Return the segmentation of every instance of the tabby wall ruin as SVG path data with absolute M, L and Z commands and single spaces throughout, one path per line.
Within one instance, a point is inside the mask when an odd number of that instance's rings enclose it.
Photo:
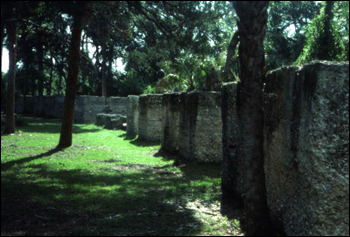
M 46 96 L 40 97 L 27 97 L 24 101 L 24 98 L 16 98 L 16 113 L 23 113 L 32 115 L 40 117 L 55 118 L 61 119 L 63 114 L 64 101 L 64 97 L 60 96 Z M 105 108 L 105 98 L 96 96 L 77 96 L 75 107 L 75 123 L 96 123 L 96 114 L 104 112 Z M 126 115 L 127 106 L 128 98 L 124 97 L 109 97 L 109 103 L 110 113 Z

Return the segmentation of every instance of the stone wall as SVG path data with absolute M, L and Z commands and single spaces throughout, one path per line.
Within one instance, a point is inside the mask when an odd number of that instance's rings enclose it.
M 128 97 L 111 97 L 109 98 L 110 110 L 114 113 L 116 113 L 127 116 L 127 112 L 128 100 L 129 100 Z
M 289 236 L 328 236 L 349 235 L 349 63 L 341 63 L 317 62 L 301 67 L 286 67 L 270 72 L 267 76 L 264 91 L 264 165 L 265 183 L 267 194 L 267 202 L 272 222 L 277 229 L 281 229 Z M 239 201 L 243 193 L 242 184 L 243 178 L 239 171 L 243 161 L 239 160 L 237 152 L 240 147 L 240 122 L 237 118 L 237 85 L 231 84 L 222 88 L 223 150 L 224 157 L 223 161 L 222 184 L 224 193 Z
M 162 122 L 161 145 L 163 150 L 170 153 L 177 153 L 179 150 L 179 139 L 180 125 L 181 97 L 181 93 L 176 93 L 172 94 L 163 94 L 163 107 L 162 114 L 163 118 Z
M 44 96 L 42 97 L 30 97 L 26 98 L 26 106 L 24 106 L 24 102 L 23 98 L 16 98 L 16 113 L 24 113 L 40 117 L 55 118 L 62 119 L 64 104 L 64 97 L 60 96 Z M 97 114 L 103 112 L 105 108 L 105 100 L 103 97 L 91 96 L 77 96 L 75 108 L 75 123 L 95 123 Z M 126 115 L 127 101 L 129 99 L 122 97 L 109 97 L 110 110 L 111 109 L 110 113 L 114 113 L 124 115 Z
M 77 96 L 75 108 L 75 116 L 74 118 L 75 122 L 80 123 L 95 123 L 96 121 L 96 115 L 103 112 L 105 108 L 105 99 L 104 97 L 94 96 Z
M 192 161 L 209 163 L 214 162 L 222 162 L 222 131 L 221 108 L 221 93 L 217 92 L 192 92 L 181 95 L 181 99 L 179 143 L 179 155 L 184 158 Z
M 290 66 L 267 74 L 264 103 L 265 123 L 264 140 L 266 186 L 271 217 L 275 224 L 282 226 L 287 235 L 324 236 L 349 235 L 349 64 L 315 63 L 299 68 Z
M 138 130 L 139 110 L 138 106 L 139 100 L 139 96 L 130 95 L 129 97 L 128 95 L 127 117 L 127 138 L 131 139 L 136 137 L 138 134 Z
M 138 134 L 140 140 L 155 141 L 160 141 L 161 137 L 162 125 L 162 103 L 163 95 L 141 95 L 139 98 L 139 113 Z
M 63 108 L 64 98 L 60 96 L 44 96 L 42 97 L 25 97 L 27 98 L 20 97 L 16 98 L 16 113 L 17 113 L 24 114 L 22 113 L 33 115 L 40 117 L 55 118 L 61 118 L 63 113 Z

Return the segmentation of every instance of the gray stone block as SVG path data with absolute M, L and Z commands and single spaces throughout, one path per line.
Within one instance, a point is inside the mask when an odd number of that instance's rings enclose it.
M 162 103 L 163 95 L 141 95 L 139 98 L 139 121 L 138 126 L 139 138 L 140 140 L 155 141 L 160 141 L 162 128 Z
M 163 94 L 163 104 L 162 111 L 163 115 L 161 141 L 162 150 L 166 151 L 170 153 L 174 153 L 178 152 L 179 148 L 179 142 L 180 122 L 181 100 L 181 93 L 176 93 L 172 94 Z
M 267 75 L 264 100 L 265 125 L 264 130 L 265 173 L 268 204 L 270 210 L 271 218 L 276 225 L 282 226 L 286 234 L 292 236 L 328 236 L 349 235 L 349 63 L 314 63 L 301 68 L 293 67 L 287 67 L 272 72 Z
M 106 101 L 104 97 L 92 96 L 77 96 L 75 107 L 75 119 L 74 117 L 75 122 L 80 123 L 95 123 L 96 115 L 103 112 L 105 108 L 105 105 Z
M 181 111 L 179 139 L 179 152 L 180 156 L 186 159 L 205 163 L 222 162 L 222 130 L 221 107 L 221 92 L 192 92 L 190 93 L 181 95 Z
M 77 123 L 96 123 L 96 115 L 103 112 L 106 108 L 106 103 L 110 109 L 110 113 L 117 114 L 126 115 L 127 104 L 128 98 L 124 97 L 113 97 L 105 99 L 104 97 L 92 96 L 77 96 L 75 104 L 75 114 L 74 121 Z M 23 98 L 18 98 L 16 101 L 16 109 L 17 113 L 25 113 L 34 115 L 39 117 L 58 118 L 62 118 L 63 114 L 64 104 L 64 97 L 60 96 L 45 96 L 41 97 L 28 97 L 26 100 L 26 105 L 24 109 L 24 102 Z
M 106 117 L 106 121 L 105 128 L 108 129 L 113 129 L 111 130 L 120 129 L 124 129 L 123 124 L 126 123 L 126 116 L 120 115 L 110 115 Z
M 130 138 L 135 138 L 138 134 L 138 129 L 139 111 L 138 106 L 139 100 L 139 96 L 135 96 L 131 95 L 129 96 L 128 97 L 127 116 L 127 137 Z
M 126 116 L 118 114 L 109 114 L 101 113 L 96 115 L 96 125 L 101 126 L 102 126 L 107 129 L 122 129 L 124 128 L 123 124 L 126 123 Z
M 109 103 L 110 109 L 114 114 L 118 114 L 126 116 L 127 115 L 128 97 L 110 97 L 109 99 Z
M 127 97 L 113 97 L 107 98 L 95 96 L 78 96 L 76 101 L 75 114 L 75 122 L 82 123 L 96 123 L 96 115 L 99 113 L 105 113 L 107 108 L 109 108 L 109 113 L 113 114 L 117 114 L 126 115 L 127 101 Z

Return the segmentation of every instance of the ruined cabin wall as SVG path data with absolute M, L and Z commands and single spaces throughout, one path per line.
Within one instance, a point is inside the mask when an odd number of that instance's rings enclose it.
M 272 221 L 275 227 L 284 231 L 287 236 L 321 236 L 349 235 L 349 63 L 341 63 L 317 62 L 301 67 L 286 67 L 271 72 L 267 75 L 264 93 L 263 109 L 264 113 L 264 164 L 265 182 L 267 193 L 267 203 Z M 223 193 L 239 200 L 244 193 L 242 189 L 244 178 L 240 171 L 244 161 L 240 160 L 238 156 L 241 142 L 240 133 L 240 122 L 237 118 L 237 85 L 232 84 L 222 87 L 223 151 L 222 181 Z
M 172 94 L 164 94 L 163 97 L 162 113 L 163 118 L 162 123 L 161 144 L 163 151 L 171 153 L 177 153 L 179 150 L 179 141 L 180 125 L 181 97 L 181 93 L 174 93 Z
M 283 226 L 287 235 L 349 235 L 349 64 L 323 63 L 314 63 L 301 68 L 289 67 L 268 73 L 266 83 L 264 105 L 265 120 L 264 139 L 266 186 L 270 211 L 273 220 Z
M 78 96 L 76 101 L 75 116 L 75 121 L 79 123 L 96 123 L 96 114 L 103 112 L 105 108 L 105 98 L 97 96 Z M 111 97 L 106 101 L 108 101 L 110 110 L 109 113 L 114 114 L 126 115 L 127 105 L 127 97 Z
M 138 129 L 139 111 L 139 107 L 138 109 L 139 103 L 139 96 L 129 95 L 131 96 L 128 96 L 127 117 L 127 137 L 130 138 L 135 138 L 138 134 Z
M 16 98 L 16 113 L 24 113 L 40 117 L 44 117 L 61 119 L 63 115 L 64 101 L 64 96 L 45 96 L 41 97 L 35 96 L 37 97 L 26 97 L 26 106 L 24 106 L 24 98 Z M 105 100 L 103 97 L 93 96 L 77 96 L 75 108 L 75 122 L 80 123 L 95 123 L 97 113 L 102 113 L 105 108 Z M 111 97 L 110 102 L 111 113 L 126 115 L 127 103 L 127 98 L 123 97 Z
M 181 95 L 180 125 L 179 138 L 179 155 L 186 159 L 198 162 L 209 163 L 217 163 L 222 161 L 222 131 L 221 108 L 221 92 L 193 92 Z
M 176 153 L 183 158 L 197 162 L 206 163 L 220 163 L 222 160 L 222 131 L 221 108 L 221 92 L 193 92 L 189 93 L 176 93 L 160 95 L 145 95 L 139 96 L 138 109 L 139 114 L 138 129 L 139 140 L 160 141 L 162 146 L 162 150 L 172 153 Z M 128 112 L 128 121 L 132 121 L 133 113 Z M 133 109 L 133 104 L 129 101 L 129 109 Z
M 110 113 L 119 114 L 125 116 L 127 115 L 127 109 L 128 101 L 129 101 L 128 97 L 110 97 L 109 100 L 110 109 L 112 112 Z
M 138 134 L 140 140 L 153 141 L 155 142 L 160 141 L 161 137 L 162 125 L 162 105 L 163 95 L 140 95 L 139 98 L 139 108 L 138 106 L 139 111 Z

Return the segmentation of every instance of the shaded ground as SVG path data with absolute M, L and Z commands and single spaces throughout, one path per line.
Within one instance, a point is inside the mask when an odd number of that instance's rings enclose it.
M 68 149 L 59 151 L 53 149 L 58 140 L 59 121 L 25 118 L 28 125 L 21 128 L 18 134 L 1 138 L 1 235 L 20 236 L 40 235 L 44 236 L 79 235 L 138 236 L 151 235 L 155 236 L 168 235 L 242 235 L 238 221 L 229 219 L 221 214 L 220 165 L 209 165 L 187 164 L 182 162 L 180 166 L 174 166 L 174 159 L 159 153 L 159 145 L 124 139 L 125 132 L 104 130 L 93 125 L 75 125 L 74 146 Z

